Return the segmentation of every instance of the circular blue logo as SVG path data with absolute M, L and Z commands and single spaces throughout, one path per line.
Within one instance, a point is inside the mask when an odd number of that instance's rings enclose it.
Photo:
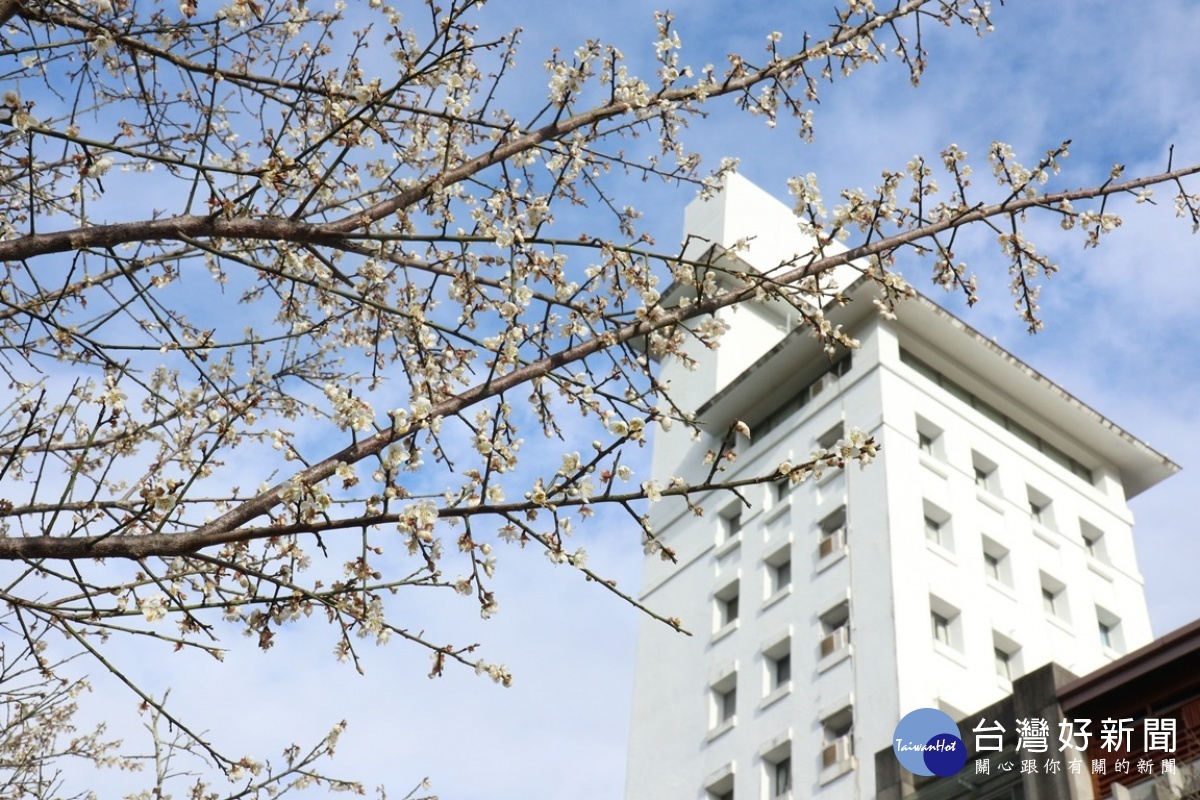
M 964 767 L 967 757 L 966 748 L 956 723 L 949 715 L 937 709 L 921 708 L 906 714 L 897 725 L 893 737 L 893 750 L 900 764 L 915 775 L 947 777 L 956 774 Z

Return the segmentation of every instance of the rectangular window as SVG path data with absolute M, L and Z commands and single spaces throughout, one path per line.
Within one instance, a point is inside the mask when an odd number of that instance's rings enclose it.
M 822 768 L 829 768 L 849 760 L 853 753 L 852 731 L 853 727 L 853 713 L 852 708 L 848 707 L 823 720 L 823 736 L 825 743 L 822 753 Z
M 1007 681 L 1012 681 L 1012 676 L 1010 658 L 1008 653 L 998 648 L 994 648 L 994 653 L 996 673 L 1001 678 Z
M 787 587 L 791 582 L 791 563 L 789 559 L 774 566 L 773 571 L 773 580 L 775 591 L 780 591 Z
M 979 488 L 992 493 L 997 492 L 997 483 L 996 476 L 997 464 L 976 451 L 971 451 L 974 483 Z
M 1042 591 L 1043 606 L 1046 613 L 1053 616 L 1057 615 L 1057 594 L 1053 591 L 1043 586 Z
M 1008 550 L 985 535 L 981 537 L 983 553 L 983 562 L 985 577 L 1006 586 L 1011 586 L 1011 580 L 1010 567 L 1008 559 Z
M 720 630 L 735 623 L 739 615 L 739 582 L 735 580 L 718 591 L 714 596 L 716 611 L 716 629 Z
M 954 551 L 950 515 L 945 511 L 927 500 L 923 504 L 923 527 L 927 542 L 950 552 Z
M 930 457 L 943 458 L 942 438 L 943 430 L 926 419 L 918 415 L 916 419 L 916 428 L 918 449 L 923 454 Z
M 843 601 L 821 615 L 820 619 L 822 635 L 819 648 L 820 657 L 825 658 L 837 653 L 847 647 L 850 642 L 849 611 L 849 601 Z
M 733 623 L 738 617 L 738 597 L 736 594 L 732 596 L 722 600 L 722 625 Z
M 995 670 L 998 678 L 1005 682 L 1010 682 L 1021 674 L 1021 648 L 1019 643 L 996 631 L 992 631 L 992 638 Z
M 1102 530 L 1086 521 L 1081 519 L 1080 522 L 1081 534 L 1085 550 L 1088 556 L 1102 562 L 1108 562 L 1105 544 L 1103 540 L 1104 534 Z
M 1098 632 L 1101 644 L 1107 650 L 1118 652 L 1124 652 L 1124 644 L 1120 621 L 1117 616 L 1097 605 L 1096 612 L 1098 623 Z
M 769 695 L 788 685 L 791 680 L 791 638 L 787 637 L 764 649 L 763 654 L 763 662 L 765 670 L 764 683 L 765 694 Z
M 840 551 L 846 545 L 846 510 L 843 506 L 825 518 L 820 524 L 820 538 L 818 548 L 818 558 L 826 558 Z
M 782 548 L 769 556 L 765 559 L 766 575 L 766 588 L 768 592 L 768 598 L 772 598 L 788 589 L 792 582 L 791 551 L 790 545 Z
M 723 722 L 733 719 L 736 713 L 736 708 L 737 694 L 735 686 L 721 695 L 720 702 L 721 713 L 720 720 Z
M 791 680 L 791 676 L 790 653 L 784 653 L 774 660 L 773 665 L 773 678 L 775 689 L 787 683 Z
M 1065 584 L 1042 571 L 1040 578 L 1043 608 L 1047 616 L 1069 623 L 1071 619 Z
M 941 527 L 941 523 L 928 516 L 924 516 L 924 526 L 926 538 L 929 542 L 942 546 Z
M 731 672 L 720 680 L 714 683 L 711 688 L 712 704 L 712 713 L 710 723 L 710 727 L 714 729 L 722 729 L 730 725 L 734 724 L 737 707 L 737 672 Z
M 960 652 L 963 650 L 962 617 L 960 610 L 938 597 L 932 595 L 929 597 L 931 633 L 934 644 Z
M 773 764 L 772 775 L 772 796 L 776 798 L 786 797 L 790 793 L 792 786 L 791 767 L 790 758 L 785 758 Z
M 1032 487 L 1027 486 L 1028 505 L 1031 518 L 1035 524 L 1054 529 L 1054 523 L 1052 509 L 1052 501 L 1050 497 Z
M 742 527 L 742 523 L 740 511 L 734 511 L 733 513 L 727 514 L 722 518 L 722 523 L 725 541 L 735 538 L 739 533 Z
M 934 640 L 947 646 L 951 646 L 951 641 L 950 622 L 947 618 L 936 612 L 931 612 L 932 633 Z
M 827 431 L 818 438 L 817 443 L 818 448 L 824 450 L 831 450 L 839 440 L 844 439 L 844 423 L 839 423 Z

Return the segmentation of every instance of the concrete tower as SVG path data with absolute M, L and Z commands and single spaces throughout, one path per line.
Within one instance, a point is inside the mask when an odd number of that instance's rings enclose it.
M 695 414 L 706 434 L 695 442 L 681 426 L 654 441 L 654 474 L 698 478 L 702 453 L 716 446 L 735 418 L 749 424 L 754 440 L 743 440 L 729 477 L 769 473 L 782 461 L 800 462 L 853 426 L 873 436 L 884 448 L 874 465 L 831 472 L 805 483 L 753 486 L 744 491 L 748 506 L 729 493 L 704 498 L 705 515 L 698 517 L 672 502 L 654 505 L 651 523 L 679 563 L 647 558 L 640 598 L 658 611 L 680 616 L 695 635 L 684 637 L 648 619 L 640 623 L 627 786 L 627 800 L 699 799 L 866 798 L 874 796 L 873 753 L 887 746 L 899 717 L 917 707 L 939 707 L 956 719 L 1009 693 L 1012 679 L 1051 661 L 1081 675 L 1152 639 L 1126 501 L 1179 469 L 1165 458 L 924 297 L 903 304 L 891 322 L 874 310 L 874 288 L 848 266 L 833 276 L 853 302 L 827 314 L 861 342 L 861 348 L 830 359 L 784 304 L 748 303 L 718 313 L 730 328 L 718 351 L 696 350 L 697 370 L 664 362 L 661 372 L 674 400 Z M 716 198 L 692 203 L 685 214 L 691 257 L 733 249 L 738 240 L 753 236 L 749 248 L 721 258 L 735 272 L 768 272 L 814 246 L 787 207 L 736 176 Z

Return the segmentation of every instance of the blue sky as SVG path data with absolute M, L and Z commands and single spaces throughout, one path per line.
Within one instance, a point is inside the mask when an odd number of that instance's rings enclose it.
M 289 631 L 266 656 L 247 646 L 234 651 L 225 665 L 126 654 L 149 681 L 175 685 L 174 698 L 230 749 L 276 753 L 294 738 L 304 742 L 345 717 L 350 724 L 333 771 L 388 785 L 394 798 L 428 775 L 436 792 L 447 798 L 573 797 L 588 800 L 622 796 L 636 613 L 565 568 L 552 568 L 541 554 L 510 549 L 503 551 L 496 583 L 503 612 L 484 623 L 472 604 L 412 597 L 414 616 L 440 639 L 483 642 L 488 659 L 506 663 L 516 676 L 511 690 L 457 670 L 436 681 L 427 681 L 428 657 L 400 644 L 367 651 L 365 678 L 331 659 L 332 638 L 322 629 Z M 992 140 L 1008 141 L 1028 162 L 1069 137 L 1075 144 L 1055 187 L 1072 188 L 1103 181 L 1114 161 L 1127 164 L 1127 174 L 1162 170 L 1172 143 L 1179 163 L 1199 160 L 1197 87 L 1200 82 L 1200 3 L 1171 0 L 1146 4 L 1093 0 L 1062 4 L 1024 0 L 994 9 L 995 33 L 978 40 L 967 29 L 927 30 L 930 62 L 921 87 L 913 90 L 898 63 L 883 64 L 822 88 L 815 143 L 803 145 L 785 119 L 775 131 L 719 102 L 690 131 L 688 142 L 714 164 L 723 156 L 740 157 L 743 174 L 783 200 L 789 175 L 816 171 L 828 201 L 843 187 L 874 186 L 882 169 L 900 169 L 914 153 L 932 157 L 953 141 L 977 157 L 977 177 L 984 182 L 986 150 Z M 1200 421 L 1195 400 L 1200 381 L 1200 337 L 1194 324 L 1200 291 L 1193 263 L 1197 240 L 1184 222 L 1174 219 L 1168 191 L 1160 190 L 1158 207 L 1119 203 L 1126 223 L 1096 250 L 1084 251 L 1081 238 L 1034 220 L 1039 248 L 1053 254 L 1062 269 L 1042 294 L 1046 331 L 1031 338 L 1011 308 L 1003 265 L 986 239 L 962 250 L 980 279 L 984 301 L 969 312 L 952 296 L 948 308 L 1132 433 L 1170 455 L 1185 471 L 1136 499 L 1138 550 L 1155 632 L 1161 634 L 1200 616 L 1200 595 L 1189 589 L 1200 549 L 1189 521 L 1200 490 Z M 554 44 L 568 51 L 590 36 L 617 43 L 634 64 L 649 64 L 654 36 L 652 6 L 630 0 L 603 5 L 512 3 L 488 8 L 481 18 L 488 25 L 525 27 L 514 85 L 527 87 L 513 102 L 532 104 L 545 84 L 540 64 Z M 736 49 L 757 58 L 770 31 L 784 31 L 784 45 L 825 28 L 829 4 L 762 2 L 731 18 L 728 4 L 705 1 L 676 6 L 684 62 L 699 66 Z M 637 534 L 619 516 L 602 516 L 581 533 L 595 569 L 635 589 L 641 560 Z M 625 189 L 647 212 L 644 226 L 667 250 L 677 241 L 690 191 L 630 182 Z M 119 727 L 132 725 L 131 702 L 98 679 L 93 709 Z M 900 264 L 916 287 L 939 299 L 922 263 Z M 246 693 L 262 699 L 261 708 L 245 702 Z

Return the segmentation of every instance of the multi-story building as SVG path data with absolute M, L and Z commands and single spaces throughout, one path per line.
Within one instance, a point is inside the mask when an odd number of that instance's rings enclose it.
M 677 554 L 677 564 L 647 558 L 640 598 L 654 609 L 681 617 L 694 636 L 682 636 L 649 619 L 640 622 L 627 788 L 628 800 L 675 798 L 873 797 L 875 793 L 873 753 L 887 746 L 900 716 L 918 707 L 939 707 L 957 719 L 1010 693 L 1013 679 L 1051 661 L 1083 675 L 1152 639 L 1126 501 L 1176 471 L 1175 465 L 931 301 L 921 297 L 903 303 L 890 321 L 873 307 L 874 288 L 848 266 L 833 275 L 853 302 L 826 312 L 862 345 L 830 358 L 784 303 L 747 303 L 717 312 L 729 328 L 718 350 L 695 349 L 695 370 L 671 360 L 660 366 L 672 400 L 695 416 L 705 434 L 696 441 L 682 425 L 656 438 L 653 456 L 654 475 L 702 478 L 704 451 L 717 449 L 736 419 L 748 424 L 753 438 L 737 442 L 739 458 L 723 473 L 731 479 L 769 474 L 783 461 L 799 463 L 855 426 L 877 439 L 883 450 L 871 466 L 832 470 L 802 484 L 766 483 L 705 497 L 699 517 L 679 504 L 656 503 L 650 519 L 661 541 Z M 768 272 L 811 251 L 813 243 L 787 208 L 743 179 L 733 178 L 717 197 L 688 206 L 689 256 L 715 255 L 730 272 Z

